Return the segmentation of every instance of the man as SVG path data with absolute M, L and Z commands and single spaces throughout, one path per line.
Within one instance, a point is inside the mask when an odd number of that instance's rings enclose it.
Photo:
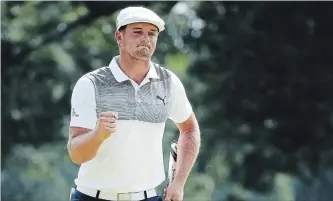
M 78 176 L 75 180 L 76 187 L 71 201 L 123 200 L 138 200 L 155 201 L 162 200 L 161 196 L 156 193 L 155 188 L 165 180 L 162 147 L 162 140 L 165 124 L 168 118 L 175 122 L 179 130 L 177 170 L 174 181 L 165 189 L 166 195 L 165 200 L 183 200 L 184 186 L 199 152 L 200 140 L 199 127 L 183 86 L 178 77 L 170 71 L 151 61 L 160 32 L 164 30 L 164 21 L 151 10 L 141 7 L 129 7 L 121 10 L 117 18 L 117 28 L 115 35 L 119 47 L 120 55 L 114 57 L 108 67 L 103 67 L 86 74 L 79 79 L 74 87 L 71 102 L 72 107 L 68 145 L 69 154 L 73 162 L 80 165 Z

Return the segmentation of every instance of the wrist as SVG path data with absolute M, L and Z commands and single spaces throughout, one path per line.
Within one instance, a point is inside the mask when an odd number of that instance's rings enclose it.
M 96 130 L 93 130 L 91 134 L 93 139 L 95 139 L 93 140 L 100 144 L 105 140 L 103 136 L 103 135 L 100 134 L 98 130 L 99 129 L 94 129 Z
M 184 181 L 179 179 L 176 179 L 173 181 L 174 185 L 178 186 L 178 188 L 184 188 L 185 184 L 185 182 Z

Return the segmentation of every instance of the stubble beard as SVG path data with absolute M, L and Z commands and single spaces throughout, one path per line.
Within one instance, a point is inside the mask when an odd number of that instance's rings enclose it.
M 148 50 L 144 48 L 142 48 L 140 49 L 136 51 L 135 50 L 135 54 L 137 58 L 137 59 L 141 60 L 145 60 L 145 61 L 150 59 L 151 56 Z
M 143 47 L 139 48 L 134 51 L 130 51 L 128 50 L 130 49 L 126 48 L 126 44 L 123 48 L 127 55 L 133 60 L 145 61 L 149 61 L 151 57 L 150 50 L 147 46 L 147 48 Z

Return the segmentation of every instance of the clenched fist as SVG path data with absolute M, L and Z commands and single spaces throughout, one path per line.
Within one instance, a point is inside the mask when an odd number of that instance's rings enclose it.
M 184 192 L 184 186 L 179 183 L 176 182 L 172 182 L 164 191 L 164 197 L 165 195 L 164 201 L 181 201 L 183 200 Z
M 103 141 L 104 140 L 111 136 L 116 130 L 116 121 L 118 118 L 118 114 L 119 113 L 115 112 L 107 111 L 109 112 L 104 112 L 100 113 L 97 123 L 96 128 L 96 134 L 99 139 Z

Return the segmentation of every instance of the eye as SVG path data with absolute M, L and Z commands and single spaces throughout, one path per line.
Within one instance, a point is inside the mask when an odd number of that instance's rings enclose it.
M 156 36 L 156 33 L 154 32 L 149 32 L 149 35 L 152 36 Z
M 138 34 L 142 34 L 142 31 L 134 31 L 134 33 Z

